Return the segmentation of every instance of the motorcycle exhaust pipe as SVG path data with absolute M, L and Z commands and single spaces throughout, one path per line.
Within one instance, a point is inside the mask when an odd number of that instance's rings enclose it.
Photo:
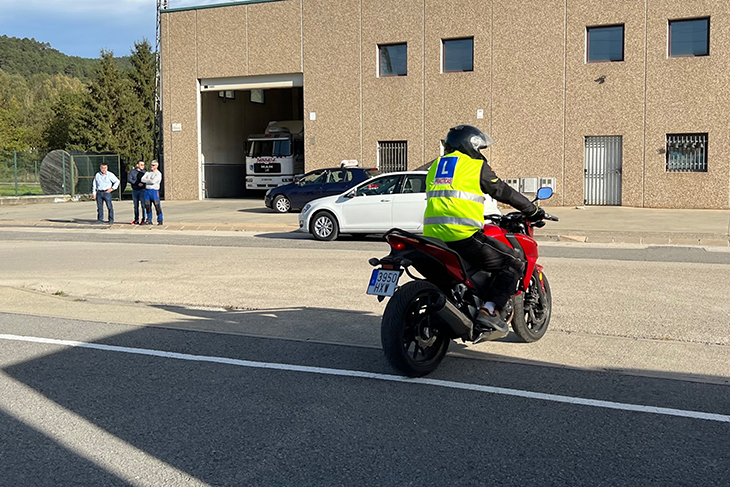
M 441 295 L 439 300 L 436 304 L 436 315 L 447 324 L 458 337 L 466 337 L 471 340 L 474 327 L 472 320 L 463 313 L 443 295 Z

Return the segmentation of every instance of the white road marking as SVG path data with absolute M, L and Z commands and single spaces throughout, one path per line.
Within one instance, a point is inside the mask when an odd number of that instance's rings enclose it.
M 189 361 L 214 363 L 260 369 L 266 369 L 368 379 L 384 381 L 424 385 L 533 399 L 584 406 L 655 414 L 730 423 L 730 415 L 624 403 L 551 394 L 443 380 L 407 377 L 352 370 L 252 361 L 220 357 L 196 355 L 147 349 L 125 347 L 73 341 L 14 335 L 0 334 L 0 340 L 7 340 L 29 342 L 125 353 Z

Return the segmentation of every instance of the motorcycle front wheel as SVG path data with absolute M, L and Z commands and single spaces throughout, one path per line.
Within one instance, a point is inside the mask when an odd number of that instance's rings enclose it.
M 406 283 L 396 291 L 386 307 L 381 324 L 381 341 L 386 358 L 395 369 L 408 377 L 420 377 L 428 374 L 437 368 L 447 353 L 450 342 L 447 327 L 432 309 L 442 293 L 436 286 L 426 281 L 419 280 Z
M 544 336 L 547 330 L 551 315 L 552 307 L 552 300 L 550 287 L 547 278 L 543 273 L 535 271 L 531 280 L 528 290 L 513 298 L 514 302 L 514 316 L 512 322 L 512 326 L 513 330 L 520 340 L 527 343 L 535 342 Z M 540 279 L 544 285 L 545 307 L 540 303 L 539 296 L 540 291 L 537 286 L 540 286 Z

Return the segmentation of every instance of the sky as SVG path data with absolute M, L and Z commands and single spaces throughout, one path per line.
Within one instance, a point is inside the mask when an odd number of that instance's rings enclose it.
M 146 38 L 154 48 L 156 32 L 156 0 L 0 0 L 0 35 L 23 38 L 33 38 L 37 41 L 49 43 L 51 47 L 67 55 L 98 59 L 101 49 L 112 50 L 116 56 L 129 55 L 134 46 L 134 42 Z M 214 4 L 226 4 L 233 0 L 169 0 L 169 7 L 174 8 Z

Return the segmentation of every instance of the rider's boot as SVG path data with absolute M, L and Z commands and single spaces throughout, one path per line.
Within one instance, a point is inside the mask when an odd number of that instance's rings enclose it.
M 509 325 L 501 319 L 500 315 L 496 311 L 492 312 L 489 309 L 481 308 L 475 321 L 477 325 L 476 330 L 478 334 L 473 343 L 477 343 L 494 340 L 507 336 L 509 332 Z

